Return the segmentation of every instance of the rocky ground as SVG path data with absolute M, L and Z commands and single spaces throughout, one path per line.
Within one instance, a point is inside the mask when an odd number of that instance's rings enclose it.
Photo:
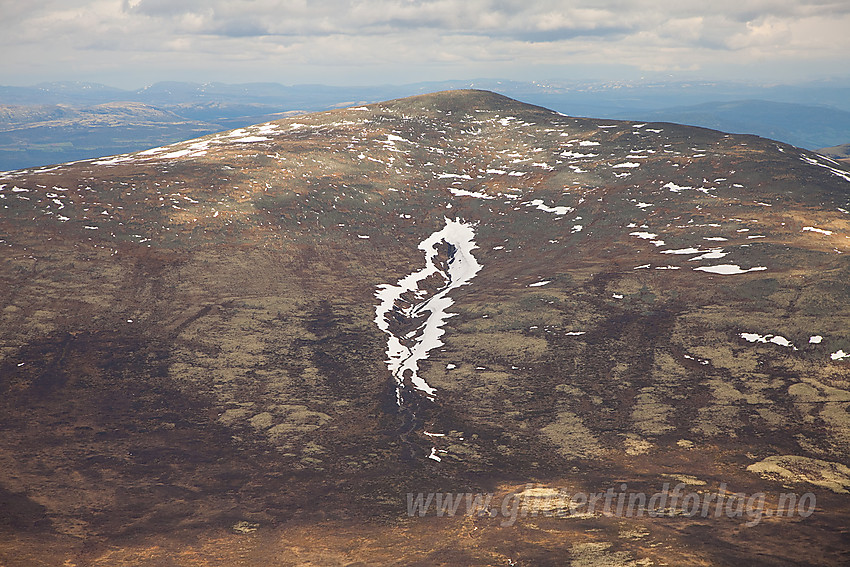
M 769 140 L 670 124 L 577 119 L 480 91 L 455 91 L 291 118 L 133 154 L 0 175 L 0 391 L 0 542 L 0 563 L 8 565 L 357 565 L 842 565 L 848 561 L 850 290 L 850 171 L 825 157 Z M 676 487 L 709 506 L 692 515 L 668 502 L 653 514 L 617 512 L 616 494 L 666 494 Z M 409 507 L 419 493 L 493 495 L 488 508 L 445 514 Z M 753 510 L 776 510 L 784 493 L 817 501 L 789 515 L 758 515 Z M 611 490 L 615 501 L 592 510 L 572 496 Z M 451 286 L 461 259 L 481 265 L 462 285 Z M 472 232 L 473 240 L 435 236 L 452 222 Z M 400 295 L 384 316 L 376 292 L 397 288 Z M 393 344 L 414 371 L 393 373 Z M 736 504 L 736 493 L 749 498 L 750 512 Z M 423 279 L 402 293 L 413 274 Z

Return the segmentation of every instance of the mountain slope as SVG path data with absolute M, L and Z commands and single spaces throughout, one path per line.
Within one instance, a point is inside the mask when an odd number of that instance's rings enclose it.
M 847 163 L 850 158 L 850 144 L 842 144 L 831 147 L 823 148 L 816 151 L 820 154 L 835 160 Z
M 5 500 L 3 562 L 20 565 L 35 559 L 156 565 L 188 552 L 198 564 L 266 563 L 477 564 L 547 565 L 595 560 L 601 564 L 841 564 L 849 558 L 846 544 L 850 392 L 847 386 L 850 172 L 811 152 L 767 140 L 684 126 L 572 118 L 482 91 L 453 91 L 291 118 L 129 155 L 6 174 L 0 180 L 0 252 L 3 256 L 0 487 Z M 597 509 L 553 518 L 540 498 L 561 492 L 658 492 L 681 481 L 685 492 L 764 494 L 771 507 L 786 492 L 817 497 L 816 514 L 762 519 L 746 513 L 688 517 L 670 508 L 658 517 L 626 517 Z M 494 493 L 491 515 L 418 516 L 408 493 Z M 813 559 L 807 544 L 825 551 Z M 544 506 L 531 516 L 526 503 Z

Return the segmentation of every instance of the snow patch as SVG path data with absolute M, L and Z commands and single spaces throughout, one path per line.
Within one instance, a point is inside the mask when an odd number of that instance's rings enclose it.
M 666 250 L 660 252 L 663 254 L 688 255 L 693 254 L 697 254 L 705 251 L 695 248 L 689 248 L 670 250 Z
M 526 203 L 525 202 L 526 206 L 533 206 L 537 209 L 546 212 L 553 213 L 557 215 L 565 215 L 576 210 L 571 207 L 563 206 L 558 206 L 550 207 L 544 204 L 544 201 L 541 199 L 536 199 Z
M 740 266 L 732 264 L 723 264 L 725 265 L 709 266 L 702 266 L 693 269 L 696 271 L 702 271 L 715 274 L 726 275 L 734 275 L 757 271 L 767 270 L 767 267 L 755 267 L 744 270 Z
M 693 189 L 693 187 L 687 186 L 680 186 L 672 182 L 668 182 L 668 183 L 662 186 L 662 188 L 666 188 L 673 192 L 677 193 L 683 191 L 681 190 L 686 190 Z
M 631 236 L 635 236 L 642 239 L 653 239 L 657 238 L 658 235 L 654 233 L 645 232 L 639 231 L 635 231 L 637 232 L 631 232 L 630 234 Z
M 495 197 L 481 192 L 474 192 L 452 187 L 450 187 L 449 190 L 453 195 L 458 196 L 465 196 L 488 200 L 496 199 Z
M 725 252 L 721 249 L 714 249 L 699 256 L 689 259 L 689 261 L 694 261 L 714 259 L 719 259 L 725 257 L 730 253 Z
M 761 335 L 757 333 L 748 333 L 740 333 L 740 337 L 749 342 L 770 343 L 798 350 L 788 339 L 782 336 L 769 334 L 765 335 Z
M 570 158 L 590 158 L 597 157 L 599 154 L 587 153 L 583 153 L 571 151 L 565 151 L 560 154 L 561 157 Z
M 828 170 L 833 174 L 849 182 L 850 182 L 850 172 L 845 171 L 822 163 L 814 159 L 808 157 L 804 155 L 801 155 L 801 159 L 806 162 L 810 164 L 822 167 Z
M 248 136 L 232 140 L 237 143 L 250 143 L 264 141 L 269 141 L 271 138 L 260 136 Z
M 832 235 L 833 233 L 832 231 L 828 230 L 821 229 L 809 226 L 805 227 L 803 227 L 802 231 L 805 231 L 814 232 L 826 235 Z
M 832 360 L 842 360 L 845 358 L 850 358 L 850 354 L 846 353 L 842 350 L 838 350 L 837 352 L 831 354 L 830 356 Z
M 475 248 L 473 225 L 459 219 L 451 220 L 447 217 L 445 227 L 435 232 L 419 244 L 418 248 L 425 253 L 425 267 L 401 279 L 395 284 L 381 284 L 375 294 L 380 303 L 376 306 L 375 324 L 388 336 L 386 363 L 396 382 L 397 403 L 401 405 L 406 378 L 418 390 L 433 399 L 436 392 L 418 373 L 419 362 L 428 358 L 430 351 L 443 345 L 441 338 L 445 331 L 442 326 L 452 314 L 446 311 L 454 302 L 448 295 L 450 291 L 468 284 L 482 267 L 471 253 Z M 411 332 L 403 336 L 397 335 L 391 327 L 390 321 L 399 317 L 410 322 L 425 319 Z M 443 287 L 429 295 L 427 289 L 420 289 L 420 283 L 432 276 L 442 277 L 445 283 Z M 437 247 L 442 243 L 448 244 L 449 258 L 445 265 L 438 266 L 435 262 L 438 252 Z M 403 297 L 412 295 L 421 301 L 413 303 Z
M 165 154 L 159 157 L 166 159 L 172 159 L 176 158 L 183 157 L 193 152 L 187 149 L 182 149 L 184 150 L 179 150 Z

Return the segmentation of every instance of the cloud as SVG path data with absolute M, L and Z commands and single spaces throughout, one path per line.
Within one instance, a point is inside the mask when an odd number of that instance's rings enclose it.
M 279 69 L 273 80 L 292 82 L 293 73 L 338 72 L 343 65 L 357 65 L 362 77 L 376 77 L 402 71 L 411 74 L 415 65 L 441 79 L 458 72 L 477 74 L 554 69 L 568 62 L 591 66 L 626 65 L 638 69 L 737 68 L 766 60 L 796 62 L 840 61 L 839 54 L 850 49 L 850 3 L 831 0 L 719 0 L 709 3 L 693 0 L 535 0 L 323 0 L 32 0 L 0 7 L 0 48 L 4 53 L 5 76 L 58 72 L 94 73 L 119 67 L 121 61 L 131 61 L 138 71 L 169 73 L 181 68 L 218 73 L 216 80 L 226 79 L 227 73 L 255 74 L 267 80 L 269 69 Z M 256 69 L 246 66 L 245 61 L 257 61 Z
M 197 13 L 206 11 L 208 5 L 214 6 L 215 3 L 208 4 L 200 0 L 183 0 L 179 2 L 172 0 L 123 0 L 123 11 L 130 13 L 134 13 L 157 17 L 169 18 L 189 13 Z

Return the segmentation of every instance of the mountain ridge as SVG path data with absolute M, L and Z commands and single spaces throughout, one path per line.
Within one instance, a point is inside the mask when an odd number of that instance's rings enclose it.
M 846 165 L 850 159 L 850 144 L 843 144 L 835 146 L 824 148 L 817 150 L 819 154 L 844 162 Z
M 244 84 L 165 82 L 134 90 L 121 90 L 101 85 L 72 83 L 44 84 L 34 87 L 0 87 L 0 104 L 19 105 L 62 105 L 83 109 L 104 103 L 125 101 L 148 104 L 181 116 L 165 136 L 158 125 L 124 123 L 123 128 L 133 129 L 132 134 L 95 130 L 84 136 L 69 124 L 50 131 L 18 132 L 14 138 L 0 136 L 0 169 L 9 170 L 139 150 L 231 128 L 250 126 L 286 112 L 317 111 L 446 89 L 484 88 L 575 116 L 622 119 L 679 121 L 670 116 L 671 108 L 712 101 L 714 110 L 692 123 L 733 131 L 759 134 L 811 149 L 846 141 L 847 130 L 842 111 L 849 111 L 846 85 L 840 82 L 812 84 L 794 87 L 762 86 L 728 83 L 653 83 L 631 82 L 601 83 L 525 82 L 491 79 L 467 80 L 364 87 L 338 87 L 318 85 L 283 85 L 275 83 L 256 83 Z M 747 99 L 765 99 L 765 108 L 778 103 L 793 103 L 754 121 L 748 113 L 724 113 L 717 109 L 732 102 Z M 812 103 L 835 108 L 835 117 L 817 117 L 817 124 L 794 118 L 797 114 L 812 114 Z M 180 124 L 187 121 L 213 124 L 204 131 L 188 129 Z M 650 116 L 660 111 L 668 115 Z M 128 138 L 136 142 L 135 146 L 128 144 Z

